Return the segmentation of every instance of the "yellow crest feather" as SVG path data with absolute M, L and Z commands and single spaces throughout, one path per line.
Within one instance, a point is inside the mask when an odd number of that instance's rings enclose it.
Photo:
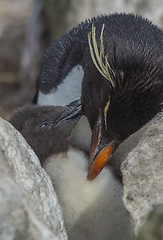
M 108 111 L 110 104 L 110 97 L 109 95 L 109 99 L 105 106 L 104 111 L 104 116 L 105 126 L 106 131 L 107 129 L 107 117 Z
M 105 55 L 104 50 L 103 36 L 104 30 L 105 25 L 103 24 L 100 36 L 100 46 L 98 49 L 98 45 L 96 39 L 96 29 L 94 25 L 92 23 L 92 30 L 89 34 L 88 32 L 88 40 L 90 51 L 91 57 L 95 65 L 98 70 L 110 83 L 112 87 L 114 87 L 114 83 L 111 77 L 110 72 L 111 71 L 113 72 L 110 65 L 108 61 L 107 55 Z

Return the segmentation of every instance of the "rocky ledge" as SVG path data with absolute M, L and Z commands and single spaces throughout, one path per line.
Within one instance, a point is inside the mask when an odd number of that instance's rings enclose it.
M 46 173 L 41 167 L 38 159 L 19 132 L 15 129 L 7 122 L 0 118 L 0 240 L 10 240 L 14 239 L 19 240 L 23 240 L 29 239 L 36 240 L 64 240 L 68 238 L 64 227 L 64 223 L 61 209 L 50 179 Z
M 143 224 L 147 222 L 148 216 L 150 212 L 160 204 L 163 203 L 163 116 L 161 113 L 159 116 L 152 120 L 148 127 L 144 133 L 142 138 L 138 144 L 128 155 L 128 156 L 121 166 L 121 170 L 123 175 L 124 191 L 124 195 L 123 199 L 126 207 L 130 214 L 131 218 L 133 222 L 134 231 L 137 236 L 139 229 Z M 155 224 L 155 228 L 156 232 L 159 231 L 160 224 Z M 163 239 L 163 231 L 161 238 L 149 238 L 152 239 Z M 163 214 L 161 209 L 162 218 L 163 220 Z M 146 238 L 140 238 L 143 239 L 149 239 L 148 237 Z M 149 217 L 150 221 L 151 223 L 151 217 Z

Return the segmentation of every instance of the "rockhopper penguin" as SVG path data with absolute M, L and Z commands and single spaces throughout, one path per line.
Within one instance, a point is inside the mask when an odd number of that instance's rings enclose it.
M 92 136 L 90 152 L 90 166 L 88 175 L 88 179 L 93 180 L 103 168 L 112 154 L 124 140 L 139 129 L 157 114 L 162 109 L 163 97 L 163 31 L 149 21 L 133 14 L 113 14 L 109 16 L 103 16 L 91 19 L 74 28 L 52 44 L 45 54 L 42 66 L 36 82 L 37 88 L 37 92 L 35 98 L 35 103 L 40 104 L 62 105 L 81 97 L 82 111 L 88 120 L 92 131 Z M 87 134 L 88 130 L 84 131 L 80 124 L 81 132 L 75 135 L 75 139 L 82 137 L 83 133 Z M 89 135 L 84 137 L 83 142 L 89 139 Z
M 65 222 L 65 226 L 70 240 L 93 240 L 106 240 L 110 239 L 115 240 L 132 240 L 132 230 L 130 221 L 126 210 L 123 205 L 121 197 L 122 186 L 115 178 L 110 168 L 106 167 L 97 179 L 90 181 L 87 180 L 88 162 L 87 156 L 83 152 L 69 146 L 70 142 L 70 135 L 73 128 L 77 122 L 78 118 L 63 120 L 65 110 L 68 111 L 68 108 L 54 106 L 56 107 L 42 106 L 25 106 L 17 111 L 9 122 L 19 130 L 40 159 L 43 167 L 50 176 L 51 178 L 62 208 Z M 73 107 L 69 107 L 72 113 Z

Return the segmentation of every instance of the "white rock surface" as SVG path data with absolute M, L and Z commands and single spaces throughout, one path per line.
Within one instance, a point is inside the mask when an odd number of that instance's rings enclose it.
M 24 240 L 29 239 L 35 240 L 39 239 L 46 240 L 54 240 L 58 239 L 63 240 L 67 239 L 67 235 L 64 226 L 63 218 L 60 206 L 52 185 L 51 181 L 46 173 L 41 167 L 38 159 L 32 150 L 28 145 L 19 132 L 14 129 L 10 124 L 2 119 L 0 119 L 0 240 L 10 240 L 14 239 L 19 240 L 19 239 Z
M 153 208 L 157 205 L 163 203 L 163 115 L 160 115 L 160 117 L 155 119 L 151 124 L 144 133 L 142 139 L 134 150 L 129 154 L 127 158 L 123 163 L 121 167 L 122 172 L 123 176 L 124 188 L 124 203 L 130 214 L 133 221 L 134 228 L 136 233 L 141 225 L 146 221 L 148 215 Z

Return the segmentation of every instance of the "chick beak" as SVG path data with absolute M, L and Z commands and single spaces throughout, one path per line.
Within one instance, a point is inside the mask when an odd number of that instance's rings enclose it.
M 92 138 L 90 154 L 90 164 L 87 179 L 89 180 L 93 180 L 102 170 L 103 169 L 110 158 L 112 154 L 115 147 L 114 141 L 108 144 L 105 144 L 102 140 L 102 123 L 100 115 L 99 117 L 96 124 L 92 134 Z
M 59 119 L 57 120 L 56 124 L 58 124 L 63 121 L 68 120 L 79 120 L 79 119 L 82 115 L 82 107 L 80 99 L 79 99 L 77 100 L 76 100 L 72 102 L 68 105 L 67 104 L 66 109 Z

